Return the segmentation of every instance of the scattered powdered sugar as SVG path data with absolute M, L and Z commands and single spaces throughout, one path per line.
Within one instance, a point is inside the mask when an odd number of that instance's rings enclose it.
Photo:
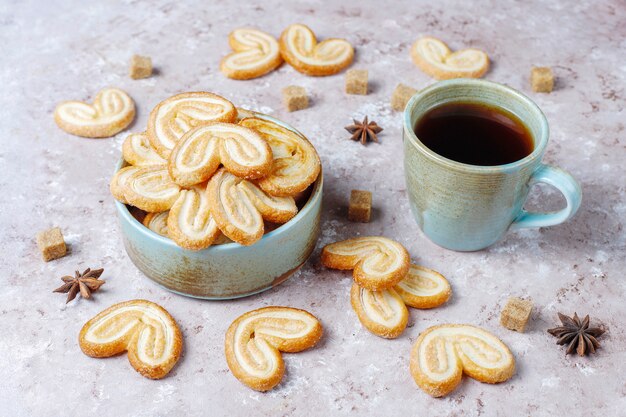
M 583 364 L 579 363 L 576 363 L 576 367 L 579 369 L 582 374 L 588 376 L 596 373 L 596 369 L 588 365 Z
M 274 113 L 275 110 L 273 108 L 266 106 L 262 106 L 259 108 L 259 112 L 266 114 L 270 114 Z
M 543 378 L 541 382 L 541 386 L 544 387 L 555 387 L 561 384 L 560 383 L 561 378 L 560 377 L 552 376 L 554 377 Z
M 31 359 L 42 357 L 44 355 L 48 352 L 52 350 L 52 342 L 50 338 L 46 340 L 42 340 L 39 342 L 22 346 L 18 349 L 14 351 L 17 353 L 13 356 L 17 361 L 13 361 L 11 362 L 19 368 L 30 367 L 29 363 Z M 1 349 L 6 352 L 10 350 L 7 350 Z
M 398 121 L 398 117 L 399 113 L 392 112 L 390 105 L 387 101 L 380 100 L 375 102 L 367 102 L 361 105 L 354 114 L 355 120 L 361 120 L 367 115 L 370 121 L 374 121 L 383 128 L 389 127 L 395 125 Z
M 294 375 L 291 372 L 288 378 L 283 378 L 280 385 L 280 390 L 274 390 L 269 392 L 272 397 L 285 397 L 293 394 L 297 392 L 301 391 L 310 385 L 309 379 L 302 375 Z M 294 366 L 289 362 L 286 366 L 289 373 L 289 369 L 294 369 Z
M 159 403 L 164 401 L 169 398 L 172 394 L 176 393 L 178 390 L 173 384 L 165 383 L 167 384 L 159 385 L 157 388 L 157 395 L 153 400 L 155 403 Z
M 275 110 L 268 106 L 260 104 L 256 99 L 248 98 L 242 98 L 237 101 L 237 106 L 247 110 L 258 112 L 265 114 L 271 114 L 275 112 Z
M 337 220 L 331 220 L 325 222 L 321 232 L 321 236 L 320 237 L 318 246 L 322 247 L 327 244 L 331 243 L 337 240 L 339 234 L 337 230 L 338 228 L 343 226 L 344 224 Z

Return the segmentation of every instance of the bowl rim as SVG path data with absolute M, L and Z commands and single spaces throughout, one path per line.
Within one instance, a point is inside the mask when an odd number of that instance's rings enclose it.
M 114 199 L 117 213 L 137 231 L 145 236 L 173 249 L 192 253 L 217 252 L 222 252 L 245 248 L 252 247 L 264 241 L 266 242 L 280 236 L 285 233 L 301 219 L 307 215 L 313 208 L 322 195 L 323 177 L 323 167 L 321 167 L 319 175 L 313 183 L 313 189 L 307 201 L 294 217 L 287 222 L 267 233 L 258 241 L 251 245 L 245 246 L 235 242 L 216 245 L 212 245 L 207 248 L 195 251 L 183 248 L 179 246 L 171 239 L 161 235 L 151 230 L 136 219 L 130 212 L 126 205 Z M 248 114 L 244 117 L 258 117 L 278 124 L 286 128 L 308 140 L 302 133 L 290 125 L 271 116 L 245 109 L 242 109 Z M 121 157 L 117 163 L 114 174 L 126 165 L 126 161 Z

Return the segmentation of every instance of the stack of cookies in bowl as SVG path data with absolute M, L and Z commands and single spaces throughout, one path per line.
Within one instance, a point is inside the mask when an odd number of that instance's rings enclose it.
M 246 295 L 269 288 L 288 276 L 304 262 L 314 247 L 319 227 L 319 208 L 321 201 L 321 164 L 315 148 L 300 132 L 271 117 L 240 109 L 224 98 L 208 92 L 192 92 L 175 95 L 161 102 L 151 112 L 146 132 L 129 135 L 123 145 L 123 159 L 110 183 L 110 189 L 118 204 L 125 246 L 131 258 L 144 273 L 169 289 L 194 296 L 210 298 L 229 298 Z M 260 286 L 250 280 L 243 267 L 235 263 L 230 267 L 240 270 L 233 277 L 249 284 L 216 285 L 218 274 L 226 280 L 232 280 L 222 263 L 231 255 L 248 253 L 248 264 L 260 256 L 268 263 L 271 258 L 267 248 L 273 248 L 270 238 L 271 231 L 281 238 L 279 245 L 290 243 L 295 252 L 292 261 L 272 270 Z M 305 220 L 304 231 L 285 223 L 302 223 L 298 220 Z M 221 249 L 219 256 L 210 252 Z

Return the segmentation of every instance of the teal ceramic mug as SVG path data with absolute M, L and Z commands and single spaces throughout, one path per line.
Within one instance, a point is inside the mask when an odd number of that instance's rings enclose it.
M 455 79 L 436 83 L 420 91 L 408 102 L 404 112 L 403 130 L 405 178 L 411 209 L 419 226 L 427 237 L 440 246 L 457 251 L 473 251 L 483 249 L 499 241 L 509 229 L 532 228 L 557 225 L 571 218 L 579 208 L 582 196 L 581 188 L 574 178 L 563 170 L 543 164 L 541 160 L 548 144 L 549 132 L 547 120 L 537 105 L 524 95 L 506 86 L 482 80 L 466 79 Z M 510 164 L 494 166 L 479 166 L 460 163 L 437 154 L 424 145 L 415 134 L 414 127 L 421 118 L 433 108 L 453 102 L 475 103 L 502 108 L 518 117 L 530 131 L 533 141 L 533 151 L 527 156 Z M 524 211 L 523 206 L 532 185 L 540 182 L 548 184 L 558 189 L 565 197 L 566 207 L 556 212 L 538 213 Z

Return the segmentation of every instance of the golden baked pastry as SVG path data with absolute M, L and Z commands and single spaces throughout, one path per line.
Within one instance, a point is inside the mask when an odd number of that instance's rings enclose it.
M 351 289 L 351 304 L 361 323 L 370 331 L 378 336 L 391 339 L 399 336 L 405 329 L 407 325 L 409 316 L 405 303 L 395 289 L 391 288 L 378 291 L 373 291 L 360 287 L 354 282 Z
M 151 144 L 146 133 L 142 132 L 143 133 L 133 133 L 129 134 L 123 143 L 122 148 L 123 159 L 131 165 L 138 166 L 161 165 L 167 164 L 167 161 L 160 156 L 154 149 Z
M 131 174 L 136 172 L 141 168 L 133 166 L 127 166 L 117 171 L 112 178 L 110 182 L 110 191 L 114 198 L 120 202 L 124 204 L 129 204 L 125 197 L 126 183 Z
M 183 135 L 193 128 L 205 125 L 214 122 L 233 122 L 237 116 L 237 111 L 231 102 L 220 96 L 206 92 L 189 92 L 173 96 L 161 102 L 151 111 L 148 123 L 147 133 L 152 146 L 161 157 L 168 158 L 171 151 Z
M 113 305 L 95 316 L 84 325 L 79 334 L 79 345 L 83 352 L 89 356 L 99 358 L 114 356 L 127 351 L 129 361 L 135 370 L 145 377 L 152 379 L 160 379 L 167 375 L 179 359 L 182 349 L 182 335 L 177 324 L 170 314 L 160 306 L 152 302 L 144 300 L 132 300 Z
M 104 88 L 96 96 L 92 105 L 79 101 L 66 101 L 59 104 L 56 108 L 54 114 L 55 121 L 60 128 L 69 133 L 79 136 L 93 138 L 111 137 L 124 129 L 131 123 L 135 116 L 135 104 L 131 97 L 122 90 L 114 88 Z
M 281 57 L 277 40 L 269 34 L 256 29 L 248 28 L 241 28 L 235 30 L 229 34 L 229 44 L 234 52 L 223 58 L 220 64 L 220 69 L 223 74 L 232 79 L 245 80 L 259 77 L 268 73 L 279 67 L 283 61 Z
M 463 374 L 482 382 L 495 383 L 506 381 L 515 373 L 515 360 L 508 347 L 494 335 L 480 328 L 468 325 L 445 324 L 431 327 L 420 334 L 413 347 L 410 356 L 410 371 L 418 386 L 433 397 L 442 397 L 453 391 L 460 382 Z
M 210 211 L 222 233 L 234 241 L 244 245 L 250 245 L 261 239 L 264 233 L 264 219 L 271 222 L 281 224 L 287 222 L 297 214 L 297 207 L 293 198 L 289 197 L 275 197 L 269 196 L 251 182 L 237 177 L 222 168 L 210 180 L 207 187 Z
M 281 381 L 284 374 L 284 363 L 280 352 L 296 353 L 312 347 L 318 342 L 322 335 L 323 329 L 318 319 L 306 311 L 288 307 L 265 307 L 244 314 L 236 319 L 228 328 L 225 339 L 225 355 L 228 366 L 235 377 L 250 388 L 259 391 L 266 391 L 272 389 Z
M 439 80 L 458 78 L 480 78 L 489 70 L 489 59 L 486 53 L 477 49 L 466 49 L 452 52 L 445 43 L 438 39 L 431 37 L 424 37 L 417 40 L 413 45 L 411 49 L 411 56 L 415 64 L 423 71 L 427 74 Z
M 193 129 L 183 136 L 173 149 L 168 162 L 169 171 L 174 181 L 182 186 L 189 186 L 207 181 L 217 170 L 221 164 L 230 172 L 242 178 L 251 179 L 262 177 L 269 173 L 272 165 L 272 151 L 267 142 L 254 130 L 233 123 L 213 123 Z
M 409 254 L 400 243 L 384 237 L 371 236 L 354 238 L 326 245 L 322 250 L 321 259 L 323 265 L 330 268 L 344 270 L 353 270 L 353 278 L 358 285 L 364 288 L 375 291 L 391 288 L 404 278 L 408 273 L 410 262 Z
M 169 237 L 168 234 L 167 222 L 169 211 L 163 211 L 165 212 L 153 213 L 147 213 L 142 222 L 143 225 L 154 232 L 160 235 L 165 237 Z
M 123 187 L 123 192 L 126 202 L 131 205 L 148 212 L 159 212 L 169 210 L 179 196 L 180 188 L 176 183 L 172 181 L 166 166 L 160 166 L 154 165 L 140 168 L 133 172 L 121 183 L 118 181 Z
M 252 129 L 259 133 L 271 148 L 273 159 L 271 170 L 269 174 L 255 181 L 258 186 L 269 195 L 276 196 L 294 196 L 303 191 L 316 180 L 321 169 L 321 164 L 315 148 L 306 138 L 276 123 L 258 118 L 245 118 L 238 123 L 243 126 Z
M 206 248 L 212 244 L 216 238 L 220 235 L 220 231 L 210 212 L 206 190 L 206 184 L 193 186 L 191 189 L 181 190 L 178 198 L 170 210 L 167 220 L 167 228 L 169 237 L 180 246 L 186 249 L 197 250 Z
M 411 264 L 407 275 L 394 288 L 408 306 L 420 309 L 427 309 L 436 307 L 446 302 L 450 298 L 451 292 L 451 287 L 447 280 L 439 273 L 435 271 L 415 264 Z
M 351 64 L 354 56 L 354 49 L 350 43 L 343 39 L 331 38 L 318 43 L 315 35 L 311 29 L 302 24 L 292 24 L 285 29 L 281 35 L 279 42 L 280 50 L 283 59 L 300 72 L 308 75 L 319 76 L 331 75 L 339 72 Z

